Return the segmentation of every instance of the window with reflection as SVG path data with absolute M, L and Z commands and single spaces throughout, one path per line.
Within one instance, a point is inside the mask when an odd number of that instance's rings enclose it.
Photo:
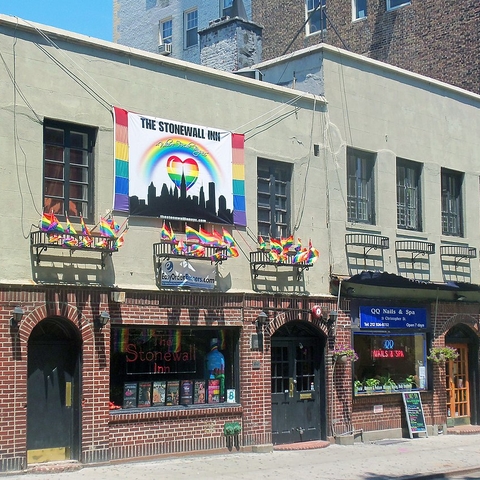
M 238 329 L 195 329 L 144 327 L 140 328 L 126 327 L 112 327 L 111 341 L 110 398 L 112 409 L 124 409 L 152 407 L 169 407 L 185 405 L 236 403 L 238 396 Z
M 426 362 L 426 337 L 424 333 L 354 333 L 354 348 L 359 358 L 353 365 L 354 371 L 354 385 L 355 395 L 374 393 L 392 393 L 411 390 L 426 390 L 428 385 Z

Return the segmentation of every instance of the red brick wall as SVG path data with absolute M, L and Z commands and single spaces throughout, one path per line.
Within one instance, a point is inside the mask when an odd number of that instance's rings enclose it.
M 280 10 L 273 1 L 252 0 L 252 20 L 264 26 L 263 35 L 263 60 L 271 59 L 283 54 L 295 35 L 300 33 L 287 53 L 323 42 L 454 85 L 476 93 L 480 93 L 480 62 L 478 54 L 480 47 L 479 25 L 480 21 L 480 2 L 476 0 L 449 0 L 441 2 L 435 0 L 411 1 L 411 5 L 405 6 L 392 11 L 386 11 L 386 0 L 367 0 L 367 18 L 352 22 L 352 9 L 350 1 L 338 0 L 327 0 L 327 14 L 332 21 L 334 28 L 329 25 L 325 34 L 305 37 L 305 30 L 302 26 L 305 20 L 305 2 L 296 0 L 284 1 Z

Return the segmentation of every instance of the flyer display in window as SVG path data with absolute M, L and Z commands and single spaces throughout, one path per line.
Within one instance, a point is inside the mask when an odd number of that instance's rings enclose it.
M 158 406 L 165 405 L 166 399 L 166 381 L 155 381 L 154 383 L 153 381 L 152 396 L 152 405 L 154 406 Z
M 208 403 L 219 403 L 220 401 L 220 380 L 218 379 L 212 379 L 208 381 Z
M 150 407 L 151 405 L 151 389 L 152 385 L 151 382 L 139 382 L 138 387 L 138 399 L 137 406 L 140 407 Z
M 180 383 L 180 404 L 184 405 L 188 405 L 192 404 L 193 398 L 193 381 L 191 380 L 182 380 Z
M 199 381 L 195 381 L 194 390 L 194 404 L 201 404 L 205 403 L 206 399 L 205 390 L 205 381 L 201 380 Z
M 167 381 L 166 400 L 166 405 L 172 406 L 173 405 L 178 405 L 179 403 L 179 396 L 180 382 L 178 381 L 169 381 L 168 383 Z
M 123 400 L 123 408 L 136 408 L 137 406 L 137 384 L 136 382 L 134 383 L 124 383 Z

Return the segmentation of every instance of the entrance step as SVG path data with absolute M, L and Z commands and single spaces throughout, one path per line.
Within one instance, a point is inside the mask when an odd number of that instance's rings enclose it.
M 28 466 L 26 472 L 29 473 L 60 473 L 64 472 L 77 471 L 83 468 L 83 466 L 80 462 L 76 461 L 61 461 L 59 462 L 53 462 L 33 464 Z
M 480 436 L 480 425 L 455 425 L 457 426 L 449 427 L 447 429 L 447 434 L 464 435 L 475 434 L 479 434 Z

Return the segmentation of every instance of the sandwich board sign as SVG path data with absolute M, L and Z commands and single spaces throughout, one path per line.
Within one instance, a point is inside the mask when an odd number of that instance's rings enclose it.
M 428 438 L 428 434 L 424 414 L 423 407 L 421 401 L 420 392 L 416 391 L 417 392 L 402 392 L 403 400 L 404 401 L 406 417 L 409 430 L 410 439 L 414 434 L 425 433 Z

